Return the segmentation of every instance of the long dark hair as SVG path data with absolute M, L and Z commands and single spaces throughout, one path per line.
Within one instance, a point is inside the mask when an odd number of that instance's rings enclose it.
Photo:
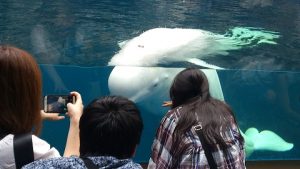
M 170 97 L 172 101 L 172 107 L 173 109 L 177 108 L 181 105 L 180 112 L 180 117 L 174 131 L 173 136 L 173 143 L 171 152 L 173 157 L 173 166 L 177 166 L 181 154 L 184 150 L 186 145 L 181 145 L 182 136 L 191 129 L 191 127 L 201 122 L 203 130 L 204 139 L 210 144 L 212 148 L 216 148 L 217 144 L 222 150 L 226 150 L 227 146 L 226 141 L 222 137 L 230 127 L 232 121 L 237 124 L 233 113 L 231 109 L 227 104 L 222 101 L 212 98 L 209 92 L 209 86 L 208 81 L 206 76 L 203 72 L 198 69 L 191 68 L 187 68 L 179 73 L 175 78 L 171 86 L 170 91 Z M 243 143 L 243 139 L 241 136 L 239 142 Z

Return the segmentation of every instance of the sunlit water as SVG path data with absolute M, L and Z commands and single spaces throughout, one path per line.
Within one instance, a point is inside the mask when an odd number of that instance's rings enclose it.
M 64 93 L 75 90 L 82 93 L 85 105 L 95 97 L 111 94 L 107 82 L 113 67 L 97 67 L 107 65 L 111 59 L 120 49 L 117 43 L 133 38 L 150 29 L 161 27 L 166 28 L 188 28 L 205 30 L 222 36 L 235 27 L 251 27 L 260 30 L 275 32 L 280 37 L 273 40 L 278 44 L 262 43 L 258 45 L 245 47 L 238 50 L 230 50 L 226 55 L 218 54 L 200 58 L 207 62 L 230 70 L 223 70 L 218 72 L 225 100 L 232 106 L 237 116 L 242 132 L 253 126 L 260 130 L 271 130 L 280 136 L 286 141 L 294 144 L 294 148 L 287 152 L 257 151 L 247 158 L 251 160 L 300 159 L 299 142 L 300 86 L 300 1 L 296 0 L 283 1 L 271 0 L 245 0 L 217 1 L 207 0 L 185 1 L 141 0 L 113 1 L 80 0 L 42 1 L 27 0 L 23 2 L 16 0 L 0 0 L 0 44 L 8 43 L 27 50 L 34 55 L 42 69 L 43 77 L 43 94 L 56 93 Z M 160 106 L 161 101 L 169 99 L 167 89 L 159 95 L 147 98 L 137 103 L 142 110 L 145 123 L 145 128 L 141 144 L 136 155 L 136 160 L 146 162 L 150 155 L 150 147 L 158 124 L 167 109 Z M 54 122 L 45 123 L 42 136 L 63 153 L 68 126 L 68 121 Z M 184 61 L 157 64 L 166 67 L 185 67 L 192 65 Z

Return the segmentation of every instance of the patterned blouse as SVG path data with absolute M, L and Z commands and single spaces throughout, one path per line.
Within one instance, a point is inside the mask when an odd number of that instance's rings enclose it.
M 42 160 L 36 161 L 25 166 L 21 169 L 86 169 L 86 167 L 82 159 L 76 156 L 72 156 L 70 157 L 66 157 L 54 158 L 46 160 Z M 142 168 L 139 164 L 135 163 L 130 159 L 118 159 L 114 157 L 106 156 L 101 156 L 97 157 L 89 157 L 95 165 L 101 169 L 142 169 Z
M 167 114 L 162 120 L 160 126 L 157 131 L 152 147 L 152 152 L 151 157 L 149 161 L 148 169 L 152 169 L 155 168 L 160 169 L 164 169 L 171 168 L 172 160 L 172 155 L 170 152 L 172 145 L 172 135 L 179 119 L 180 115 L 180 106 L 179 108 L 170 110 Z M 229 148 L 227 156 L 224 156 L 223 151 L 218 148 L 215 152 L 212 153 L 214 159 L 219 169 L 245 169 L 245 154 L 243 145 L 240 144 L 237 138 L 240 137 L 239 130 L 233 121 L 231 125 L 231 129 L 224 137 L 223 135 L 224 139 L 231 143 Z M 190 129 L 183 137 L 180 144 L 187 145 L 187 147 L 184 151 L 178 164 L 177 168 L 185 168 L 210 169 L 199 138 L 194 129 Z

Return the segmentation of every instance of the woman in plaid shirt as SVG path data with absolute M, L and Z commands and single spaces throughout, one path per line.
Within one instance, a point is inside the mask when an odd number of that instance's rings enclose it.
M 239 131 L 233 112 L 227 104 L 211 97 L 209 91 L 209 86 L 207 78 L 203 72 L 197 69 L 188 68 L 182 71 L 176 76 L 170 89 L 170 97 L 172 101 L 171 108 L 162 120 L 156 134 L 152 147 L 152 154 L 149 162 L 148 169 L 156 168 L 160 169 L 175 168 L 193 168 L 204 169 L 208 168 L 229 169 L 241 169 L 245 168 L 245 162 L 244 141 Z M 203 149 L 203 146 L 194 127 L 201 125 L 204 139 L 212 150 L 212 158 L 217 167 L 210 167 Z

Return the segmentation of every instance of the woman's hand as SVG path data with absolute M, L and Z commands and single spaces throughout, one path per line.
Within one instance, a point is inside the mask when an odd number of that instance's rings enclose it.
M 164 107 L 171 107 L 172 105 L 172 101 L 164 101 L 162 105 Z
M 75 92 L 71 92 L 71 96 L 72 95 L 76 97 L 76 101 L 75 104 L 69 103 L 67 105 L 68 112 L 66 114 L 70 117 L 70 121 L 73 122 L 77 122 L 75 123 L 79 122 L 80 119 L 83 112 L 83 105 L 81 95 L 77 92 L 73 91 Z
M 72 155 L 80 156 L 79 149 L 80 145 L 79 132 L 79 121 L 83 112 L 83 105 L 81 95 L 77 92 L 71 92 L 71 96 L 72 95 L 76 97 L 76 101 L 75 104 L 69 103 L 68 102 L 67 107 L 68 111 L 67 114 L 70 118 L 70 125 L 67 140 L 64 155 L 64 157 L 68 157 Z
M 61 120 L 65 118 L 65 116 L 60 116 L 59 113 L 45 113 L 45 111 L 43 110 L 40 111 L 42 119 L 43 120 L 50 120 L 54 121 Z

